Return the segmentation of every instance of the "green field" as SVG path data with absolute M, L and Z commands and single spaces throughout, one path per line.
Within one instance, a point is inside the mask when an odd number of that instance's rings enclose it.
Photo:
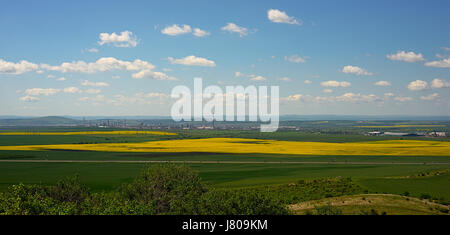
M 52 185 L 62 178 L 78 174 L 82 182 L 95 192 L 110 191 L 125 183 L 133 181 L 145 165 L 150 163 L 124 162 L 118 161 L 186 161 L 191 168 L 198 172 L 203 182 L 217 189 L 233 189 L 270 187 L 271 190 L 289 193 L 284 187 L 300 180 L 312 180 L 328 178 L 350 177 L 359 189 L 353 193 L 403 194 L 406 192 L 412 197 L 418 198 L 426 196 L 441 203 L 450 203 L 450 156 L 369 156 L 318 156 L 267 154 L 233 154 L 215 153 L 213 148 L 209 153 L 140 153 L 77 151 L 0 151 L 0 192 L 5 191 L 12 185 L 20 183 Z M 448 138 L 403 137 L 383 136 L 365 136 L 352 133 L 346 135 L 342 134 L 287 131 L 271 133 L 261 133 L 257 131 L 196 131 L 178 131 L 176 136 L 152 136 L 138 135 L 120 136 L 102 135 L 40 136 L 36 135 L 20 136 L 0 136 L 0 146 L 59 144 L 128 143 L 175 139 L 223 137 L 247 138 L 338 143 L 398 139 L 433 140 L 448 141 Z M 77 131 L 73 128 L 62 129 L 49 128 L 41 131 Z M 432 172 L 444 172 L 440 174 L 424 177 L 409 177 Z M 51 162 L 55 160 L 66 161 L 96 161 L 94 162 Z M 327 195 L 317 195 L 311 199 L 319 199 Z M 97 162 L 99 161 L 115 161 L 113 162 Z M 87 131 L 85 127 L 79 130 Z M 193 164 L 188 161 L 198 161 Z M 39 162 L 25 162 L 30 160 Z M 15 130 L 5 130 L 3 132 Z

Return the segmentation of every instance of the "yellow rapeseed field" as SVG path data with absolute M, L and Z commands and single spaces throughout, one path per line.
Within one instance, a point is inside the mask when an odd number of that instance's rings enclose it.
M 131 131 L 90 131 L 68 132 L 0 132 L 0 135 L 178 135 L 175 133 L 159 131 L 136 131 L 129 130 Z
M 34 151 L 57 150 L 73 150 L 96 151 L 121 152 L 203 152 L 228 153 L 238 153 L 242 154 L 253 153 L 278 154 L 311 155 L 364 155 L 381 156 L 386 155 L 409 156 L 450 156 L 450 142 L 438 141 L 404 140 L 390 140 L 366 142 L 337 143 L 317 142 L 306 142 L 284 141 L 234 138 L 211 138 L 207 139 L 193 139 L 173 140 L 157 141 L 138 143 L 111 143 L 89 144 L 69 144 L 47 145 L 7 146 L 0 146 L 0 150 L 29 150 Z

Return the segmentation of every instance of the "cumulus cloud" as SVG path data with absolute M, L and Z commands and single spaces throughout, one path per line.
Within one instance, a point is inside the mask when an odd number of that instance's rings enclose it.
M 266 78 L 262 76 L 250 75 L 250 79 L 254 81 L 263 81 L 268 80 Z
M 421 96 L 420 99 L 425 100 L 429 100 L 427 101 L 432 100 L 433 100 L 439 97 L 439 94 L 438 93 L 434 93 L 432 94 L 431 94 L 427 96 Z
M 97 94 L 101 92 L 101 90 L 99 89 L 89 89 L 85 90 L 85 93 L 90 94 Z
M 295 54 L 290 56 L 285 56 L 284 59 L 290 62 L 295 63 L 305 63 L 306 61 L 306 57 L 301 57 L 298 55 Z
M 173 24 L 173 25 L 165 27 L 162 31 L 161 29 L 161 33 L 164 34 L 171 36 L 176 36 L 191 33 L 195 36 L 198 37 L 203 37 L 208 36 L 211 34 L 210 33 L 206 31 L 199 28 L 195 28 L 192 30 L 191 26 L 185 24 L 181 26 L 182 25 Z
M 246 77 L 251 79 L 249 80 L 258 81 L 264 81 L 268 79 L 264 77 L 259 75 L 250 74 L 246 74 L 239 72 L 235 72 L 235 76 L 238 77 Z M 290 78 L 286 77 L 282 78 L 280 78 L 277 80 L 290 81 Z
M 241 37 L 248 35 L 248 29 L 243 27 L 241 27 L 233 23 L 228 23 L 228 24 L 221 28 L 221 30 L 230 32 L 231 33 L 237 33 Z
M 26 102 L 34 102 L 39 101 L 39 98 L 27 95 L 28 96 L 20 97 L 19 100 Z
M 36 71 L 39 69 L 39 65 L 23 60 L 17 63 L 5 61 L 5 60 L 0 59 L 0 74 L 12 74 L 17 75 L 22 74 L 27 72 Z
M 180 26 L 176 24 L 171 25 L 173 26 L 168 26 L 161 31 L 162 34 L 170 35 L 171 36 L 175 36 L 185 34 L 192 32 L 191 26 L 187 25 Z
M 143 70 L 137 73 L 133 74 L 132 73 L 132 77 L 136 79 L 147 78 L 152 78 L 156 80 L 178 80 L 177 78 L 169 76 L 166 74 L 165 73 L 148 70 Z
M 68 93 L 82 93 L 82 90 L 78 89 L 80 88 L 74 87 L 66 87 L 68 88 L 64 88 L 63 91 L 63 92 Z
M 155 92 L 151 92 L 147 93 L 137 93 L 136 96 L 142 98 L 155 98 L 166 99 L 170 96 L 168 95 L 163 93 Z
M 108 44 L 112 45 L 116 47 L 136 47 L 138 43 L 137 37 L 131 32 L 129 31 L 124 31 L 119 34 L 117 34 L 114 32 L 110 34 L 108 33 L 100 33 L 99 37 L 100 39 L 101 40 L 97 43 L 100 45 Z
M 431 84 L 431 88 L 450 88 L 450 82 L 445 81 L 437 78 L 436 78 L 432 80 Z
M 22 97 L 21 97 L 18 99 L 24 102 L 34 102 L 39 101 L 39 98 L 32 96 L 27 95 Z
M 281 100 L 288 101 L 298 101 L 304 99 L 305 96 L 301 94 L 293 94 L 295 95 L 291 95 L 286 97 L 281 98 Z
M 313 83 L 309 80 L 306 80 L 305 79 L 304 84 L 310 84 Z
M 58 71 L 63 73 L 76 72 L 81 73 L 85 73 L 106 72 L 115 70 L 136 71 L 138 72 L 132 74 L 132 77 L 137 78 L 142 78 L 147 76 L 155 79 L 164 80 L 172 80 L 174 79 L 165 74 L 161 72 L 157 72 L 152 70 L 156 67 L 149 62 L 137 59 L 133 61 L 125 61 L 119 60 L 113 57 L 103 57 L 94 62 L 88 63 L 83 61 L 65 62 L 60 65 L 56 66 L 52 66 L 47 64 L 41 64 L 42 68 L 52 71 Z
M 284 77 L 276 79 L 282 81 L 286 82 L 290 82 L 292 80 L 288 77 Z
M 65 77 L 61 77 L 56 80 L 58 81 L 66 81 L 66 78 Z
M 318 102 L 320 103 L 327 102 L 331 103 L 336 102 L 343 102 L 362 103 L 379 102 L 383 101 L 383 99 L 373 94 L 366 95 L 364 94 L 348 92 L 349 93 L 344 93 L 343 95 L 337 96 L 331 96 L 327 97 L 321 96 L 316 96 L 297 94 L 286 97 L 281 98 L 281 100 L 286 101 L 291 101 L 314 102 Z M 323 91 L 326 92 L 326 89 Z
M 395 95 L 392 93 L 385 93 L 384 96 L 386 98 L 392 97 Z
M 72 72 L 85 73 L 105 72 L 115 70 L 121 70 L 134 71 L 148 69 L 154 69 L 154 65 L 142 60 L 137 59 L 133 61 L 125 61 L 119 60 L 113 57 L 103 57 L 94 62 L 88 63 L 82 61 L 64 62 L 58 66 L 53 66 L 46 64 L 41 64 L 42 68 L 52 71 L 58 71 L 64 73 Z
M 267 11 L 267 16 L 270 21 L 276 23 L 282 23 L 291 24 L 300 25 L 303 23 L 293 17 L 288 16 L 284 11 L 282 11 L 275 9 L 271 9 Z
M 417 54 L 411 51 L 409 52 L 402 51 L 398 51 L 397 53 L 386 55 L 387 58 L 391 60 L 401 61 L 410 62 L 416 62 L 423 61 L 424 59 L 423 55 L 420 53 Z
M 91 82 L 87 80 L 84 80 L 81 84 L 84 86 L 102 87 L 106 87 L 110 85 L 109 84 L 105 82 Z
M 351 83 L 345 81 L 341 82 L 336 81 L 332 80 L 328 81 L 326 81 L 321 83 L 321 86 L 328 87 L 347 87 L 351 86 Z
M 423 90 L 428 88 L 428 83 L 425 81 L 419 80 L 415 80 L 417 81 L 413 81 L 409 83 L 407 87 L 408 87 L 409 90 L 414 91 L 418 91 Z
M 26 95 L 30 95 L 34 96 L 43 95 L 47 96 L 55 94 L 61 91 L 60 89 L 50 88 L 29 88 L 31 89 L 26 89 L 25 92 Z
M 446 58 L 448 59 L 439 60 L 441 61 L 435 61 L 427 62 L 426 61 L 425 66 L 431 67 L 446 68 L 450 68 L 450 58 Z
M 394 100 L 401 102 L 411 101 L 414 100 L 410 97 L 406 97 L 398 96 L 399 97 L 395 97 Z
M 193 35 L 197 37 L 202 37 L 209 36 L 210 34 L 209 32 L 202 30 L 198 28 L 194 28 Z
M 373 74 L 357 66 L 347 65 L 349 66 L 345 66 L 342 70 L 342 72 L 348 74 L 363 75 L 368 76 L 373 75 Z
M 198 66 L 211 67 L 215 67 L 216 65 L 214 61 L 199 57 L 193 56 L 195 55 L 191 55 L 186 57 L 178 59 L 175 59 L 171 57 L 168 57 L 168 60 L 173 64 L 180 64 L 190 66 Z
M 336 101 L 345 102 L 369 102 L 382 101 L 382 99 L 377 96 L 373 94 L 365 95 L 357 94 L 350 92 L 336 97 Z
M 85 50 L 91 53 L 97 53 L 100 51 L 96 48 L 89 48 L 91 49 L 87 49 Z
M 326 93 L 331 93 L 334 91 L 331 89 L 324 89 L 323 92 Z
M 391 83 L 387 81 L 379 81 L 375 83 L 374 84 L 374 85 L 379 86 L 391 86 Z

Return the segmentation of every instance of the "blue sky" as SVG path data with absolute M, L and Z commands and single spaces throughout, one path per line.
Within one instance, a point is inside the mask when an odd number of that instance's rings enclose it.
M 450 14 L 450 3 L 445 1 L 94 1 L 13 1 L 1 4 L 0 13 L 0 82 L 0 115 L 169 115 L 171 100 L 168 96 L 173 87 L 180 84 L 192 86 L 193 77 L 201 77 L 206 85 L 280 85 L 281 114 L 303 114 L 450 115 Z

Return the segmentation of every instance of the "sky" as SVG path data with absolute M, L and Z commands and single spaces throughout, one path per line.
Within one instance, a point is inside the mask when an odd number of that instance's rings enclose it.
M 193 87 L 193 78 L 200 77 L 205 85 L 217 85 L 224 88 L 229 85 L 280 86 L 280 114 L 395 115 L 450 115 L 450 1 L 444 1 L 270 1 L 80 1 L 5 1 L 0 9 L 0 115 L 48 116 L 55 115 L 91 116 L 100 115 L 170 115 L 170 107 L 174 101 L 170 96 L 172 88 L 178 85 Z

